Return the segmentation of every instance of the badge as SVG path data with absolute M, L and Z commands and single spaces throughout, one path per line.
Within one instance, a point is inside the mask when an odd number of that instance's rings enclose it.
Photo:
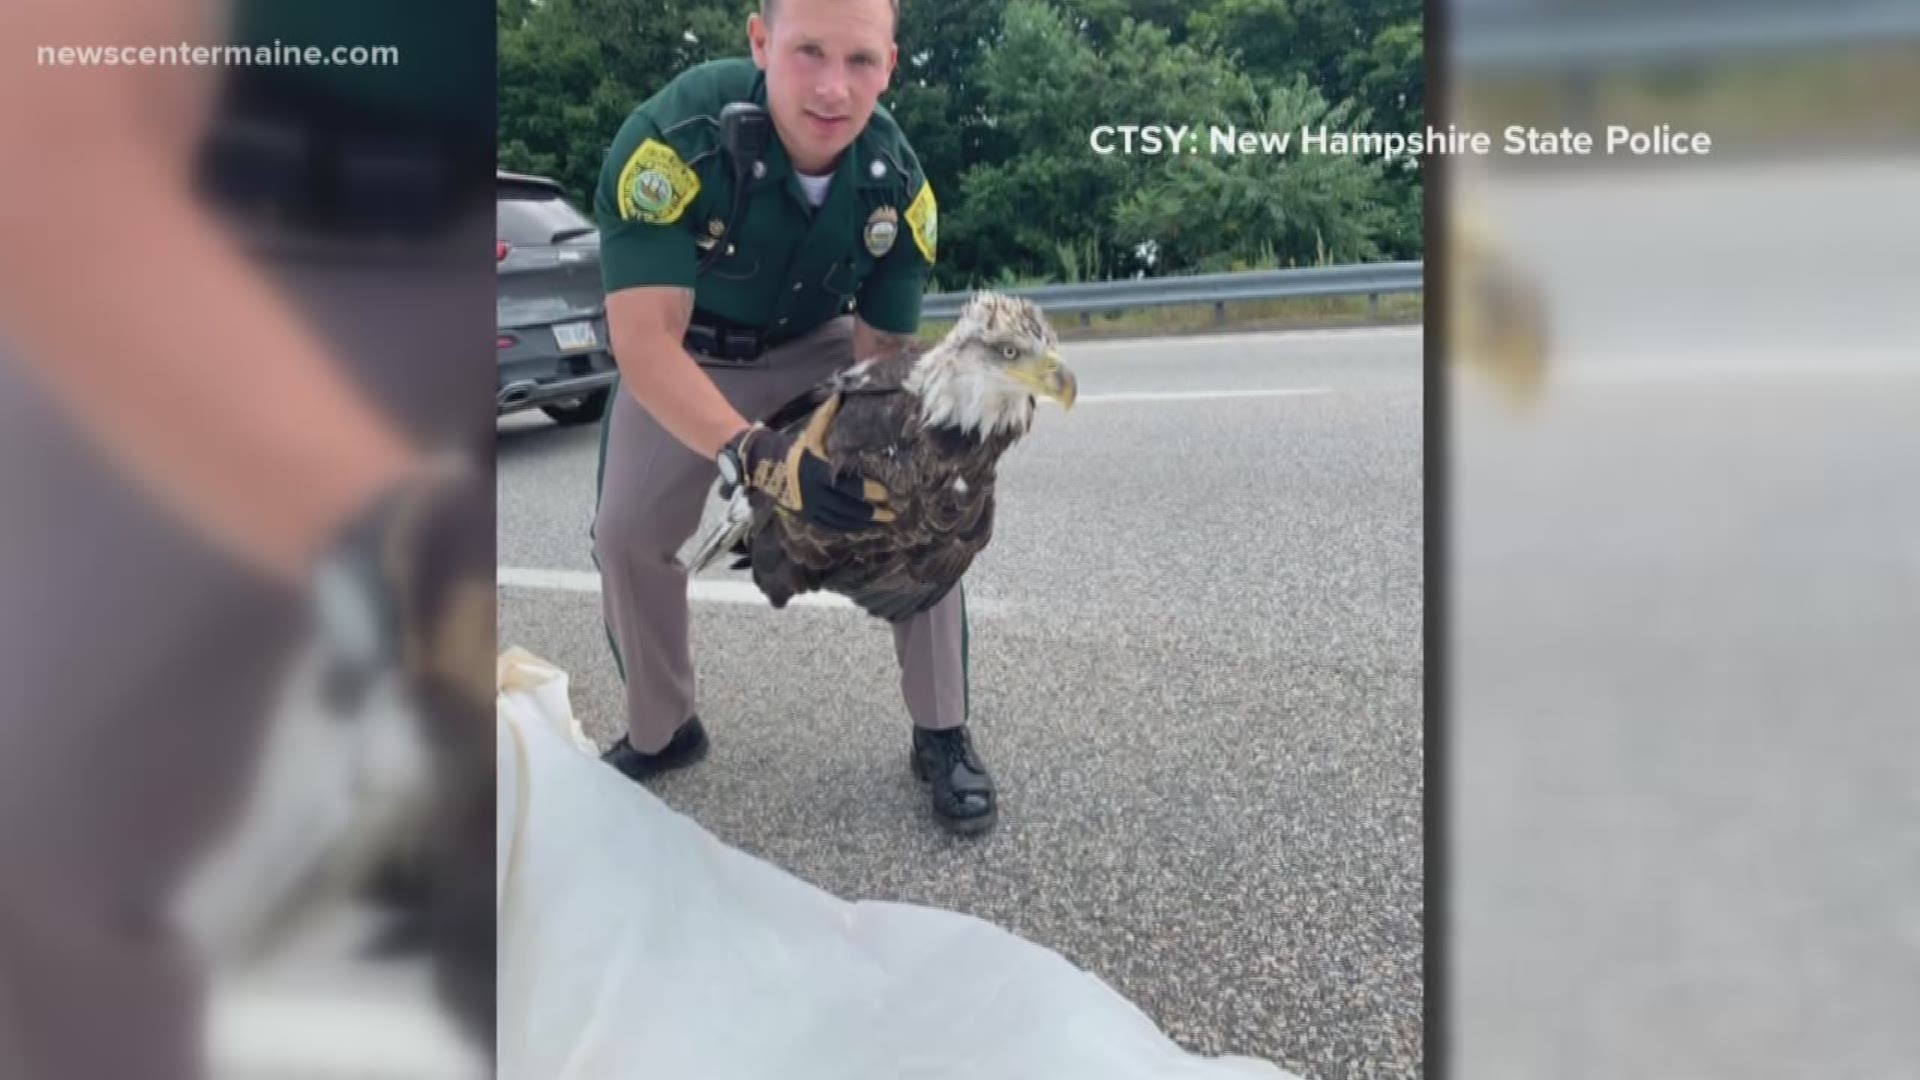
M 867 250 L 876 258 L 882 257 L 890 251 L 897 237 L 898 212 L 893 207 L 882 207 L 873 211 L 868 220 L 864 232 L 864 239 Z
M 621 219 L 664 224 L 676 221 L 692 201 L 699 189 L 698 177 L 670 146 L 650 138 L 636 148 L 622 169 L 616 186 Z
M 909 206 L 905 216 L 916 244 L 929 265 L 934 263 L 937 246 L 937 206 L 930 182 L 923 181 L 920 191 Z

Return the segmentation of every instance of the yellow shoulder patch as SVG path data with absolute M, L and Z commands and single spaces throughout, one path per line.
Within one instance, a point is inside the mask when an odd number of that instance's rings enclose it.
M 909 225 L 913 240 L 929 265 L 935 262 L 937 246 L 938 214 L 936 201 L 930 182 L 923 181 L 921 188 L 904 215 Z
M 698 176 L 679 156 L 673 148 L 657 140 L 647 139 L 637 147 L 621 170 L 617 184 L 619 211 L 622 219 L 664 224 L 678 220 L 700 189 Z

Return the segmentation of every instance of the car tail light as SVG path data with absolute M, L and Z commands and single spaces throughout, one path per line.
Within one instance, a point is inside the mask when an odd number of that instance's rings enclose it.
M 496 342 L 497 349 L 507 349 L 513 347 L 517 342 L 517 338 L 510 334 L 501 333 L 497 335 Z
M 510 249 L 510 245 L 506 241 L 497 239 L 496 244 L 496 262 L 503 261 Z

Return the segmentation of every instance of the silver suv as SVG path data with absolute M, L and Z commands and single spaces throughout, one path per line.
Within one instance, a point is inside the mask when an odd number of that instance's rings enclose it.
M 598 234 L 591 221 L 565 199 L 561 184 L 546 178 L 501 172 L 497 173 L 497 335 L 498 381 L 497 416 L 537 407 L 560 424 L 587 424 L 601 419 L 618 371 L 610 351 L 600 270 Z

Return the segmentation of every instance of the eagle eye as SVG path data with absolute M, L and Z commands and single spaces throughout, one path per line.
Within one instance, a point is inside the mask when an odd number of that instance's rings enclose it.
M 1018 347 L 1010 344 L 1002 346 L 1001 351 L 1003 356 L 1009 360 L 1015 359 L 1019 353 Z

